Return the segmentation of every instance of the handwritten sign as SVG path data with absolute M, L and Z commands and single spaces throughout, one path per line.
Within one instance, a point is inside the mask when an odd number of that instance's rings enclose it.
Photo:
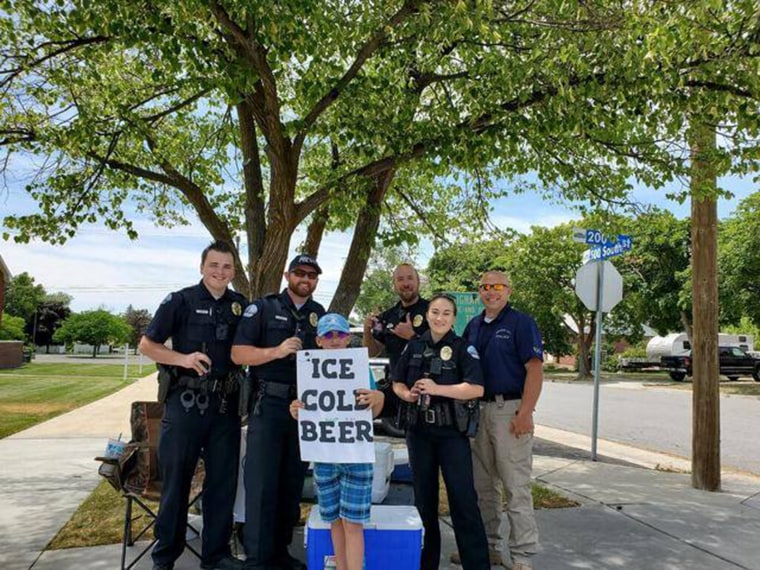
M 306 350 L 297 352 L 297 378 L 298 398 L 306 406 L 299 411 L 299 435 L 302 460 L 327 463 L 374 463 L 375 458 L 372 414 L 370 410 L 357 408 L 354 390 L 370 387 L 368 354 L 366 348 L 334 350 Z

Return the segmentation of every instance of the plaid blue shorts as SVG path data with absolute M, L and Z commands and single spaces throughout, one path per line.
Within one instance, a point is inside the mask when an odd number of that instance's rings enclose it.
M 367 523 L 370 519 L 371 495 L 372 489 L 373 467 L 371 463 L 336 464 L 328 463 L 315 463 L 313 472 L 316 483 L 320 516 L 326 522 L 334 522 L 340 518 L 355 523 Z

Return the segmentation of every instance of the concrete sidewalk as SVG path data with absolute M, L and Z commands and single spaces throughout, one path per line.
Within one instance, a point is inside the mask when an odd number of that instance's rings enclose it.
M 593 462 L 588 459 L 588 438 L 562 431 L 538 427 L 534 468 L 535 479 L 582 503 L 578 508 L 542 510 L 537 513 L 543 548 L 534 561 L 536 569 L 558 570 L 567 568 L 673 570 L 760 569 L 760 478 L 727 473 L 723 474 L 723 492 L 709 493 L 691 489 L 689 474 L 652 469 L 656 466 L 672 468 L 688 467 L 687 461 L 607 442 L 599 441 L 600 461 Z M 130 401 L 155 398 L 155 378 L 150 376 L 105 399 L 0 441 L 0 567 L 4 570 L 58 570 L 118 568 L 121 545 L 54 551 L 42 550 L 99 481 L 92 458 L 102 452 L 107 438 L 121 433 L 128 439 L 128 417 Z M 459 568 L 448 563 L 448 554 L 456 548 L 449 520 L 441 519 L 445 555 L 440 568 Z M 186 553 L 174 568 L 178 570 L 198 569 L 198 560 Z M 294 554 L 303 556 L 302 530 L 294 541 Z M 151 569 L 149 557 L 135 567 L 139 569 Z

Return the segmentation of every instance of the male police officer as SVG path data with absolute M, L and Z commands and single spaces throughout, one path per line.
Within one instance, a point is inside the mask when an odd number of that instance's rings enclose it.
M 231 557 L 229 545 L 233 521 L 232 517 L 237 481 L 237 469 L 240 441 L 240 420 L 237 414 L 237 405 L 231 401 L 238 384 L 234 374 L 237 368 L 230 359 L 230 351 L 236 328 L 247 300 L 227 287 L 235 275 L 232 249 L 226 242 L 216 241 L 208 246 L 201 254 L 202 282 L 168 295 L 161 304 L 139 345 L 141 352 L 161 365 L 159 397 L 165 403 L 158 454 L 163 486 L 155 530 L 158 541 L 152 553 L 155 570 L 171 569 L 184 548 L 190 486 L 199 456 L 204 458 L 202 569 L 228 569 L 242 568 L 242 562 Z M 172 349 L 163 345 L 170 337 L 172 341 Z
M 509 550 L 503 558 L 512 557 L 512 570 L 531 570 L 531 557 L 538 547 L 538 532 L 534 516 L 531 489 L 532 450 L 534 425 L 533 414 L 541 391 L 543 378 L 543 346 L 540 332 L 533 318 L 512 308 L 508 303 L 511 290 L 509 277 L 501 271 L 488 271 L 482 276 L 478 291 L 486 310 L 469 322 L 463 336 L 479 352 L 485 384 L 480 426 L 472 447 L 474 476 L 480 510 L 488 537 L 492 562 L 501 562 L 509 566 L 509 560 L 498 560 L 503 541 L 499 531 L 501 521 L 502 501 L 495 482 L 500 479 L 507 495 L 507 517 L 510 529 L 508 542 Z
M 402 263 L 393 271 L 393 287 L 400 300 L 392 307 L 378 315 L 372 314 L 364 320 L 363 339 L 370 356 L 377 356 L 385 346 L 389 358 L 390 372 L 394 371 L 400 356 L 409 340 L 418 337 L 429 328 L 425 317 L 429 302 L 419 296 L 419 274 L 410 263 Z M 382 414 L 386 419 L 395 417 L 399 404 L 398 397 L 389 385 L 385 391 L 386 399 Z
M 297 425 L 289 413 L 289 403 L 296 398 L 296 365 L 295 354 L 298 350 L 316 348 L 316 328 L 318 320 L 325 312 L 324 308 L 311 298 L 321 270 L 316 260 L 308 255 L 298 255 L 290 263 L 285 276 L 287 287 L 283 292 L 258 299 L 246 308 L 232 348 L 232 359 L 239 364 L 250 365 L 258 387 L 249 417 L 246 460 L 244 472 L 246 495 L 246 523 L 243 530 L 244 546 L 247 557 L 245 567 L 251 569 L 305 569 L 306 565 L 289 555 L 288 547 L 292 539 L 292 531 L 300 516 L 299 506 L 306 466 L 300 459 Z

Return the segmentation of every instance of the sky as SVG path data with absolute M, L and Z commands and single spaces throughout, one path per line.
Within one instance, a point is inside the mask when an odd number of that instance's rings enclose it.
M 27 272 L 50 293 L 60 291 L 73 296 L 72 309 L 76 311 L 103 308 L 116 313 L 123 312 L 128 305 L 148 309 L 152 314 L 167 293 L 197 282 L 199 278 L 200 252 L 211 240 L 204 227 L 197 221 L 188 226 L 169 229 L 157 227 L 147 218 L 135 219 L 135 225 L 140 237 L 133 242 L 122 234 L 98 225 L 89 225 L 81 228 L 77 236 L 59 247 L 36 240 L 24 245 L 0 239 L 0 253 L 12 274 Z M 548 202 L 532 192 L 504 197 L 493 204 L 492 220 L 496 226 L 527 233 L 532 225 L 552 227 L 580 217 L 579 213 L 561 204 Z M 352 237 L 346 233 L 330 233 L 325 236 L 318 260 L 324 271 L 315 294 L 316 300 L 328 306 L 336 287 Z M 0 220 L 9 214 L 33 211 L 36 205 L 20 187 L 11 185 L 0 191 Z M 720 184 L 734 193 L 734 198 L 719 200 L 718 215 L 723 218 L 731 214 L 742 199 L 759 189 L 758 184 L 747 180 L 725 179 Z M 671 211 L 679 218 L 689 217 L 689 203 L 678 204 L 665 198 L 666 191 L 638 187 L 634 194 L 635 199 L 643 204 L 655 205 Z M 433 252 L 430 244 L 422 244 L 416 262 L 423 269 Z M 295 247 L 303 241 L 303 233 L 298 231 L 291 241 L 290 258 L 295 254 Z

